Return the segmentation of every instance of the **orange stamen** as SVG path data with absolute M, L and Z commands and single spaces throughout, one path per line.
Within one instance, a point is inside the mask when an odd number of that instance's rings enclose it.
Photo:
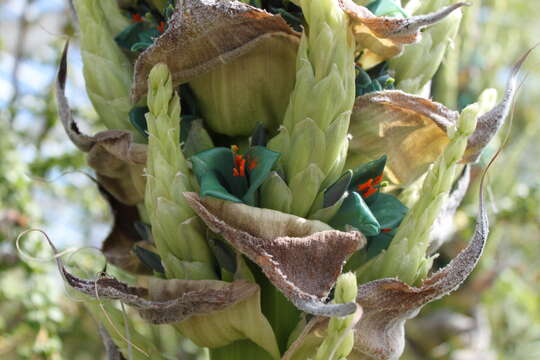
M 255 160 L 253 160 L 249 162 L 248 168 L 250 171 L 254 169 L 257 165 L 257 161 Z
M 236 176 L 240 176 L 239 171 L 238 173 L 238 169 L 234 168 L 233 169 L 233 176 L 238 177 Z
M 358 191 L 362 192 L 366 190 L 371 188 L 373 180 L 373 179 L 370 178 L 369 180 L 362 184 L 358 185 L 358 188 L 357 186 Z
M 133 14 L 132 15 L 132 20 L 135 22 L 143 22 L 143 19 L 141 15 L 137 13 Z
M 245 167 L 246 161 L 245 159 L 241 159 L 239 168 L 240 174 L 240 176 L 245 176 Z
M 237 153 L 239 149 L 240 148 L 236 145 L 232 145 L 231 147 L 231 151 L 234 153 Z
M 380 176 L 375 177 L 373 184 L 373 185 L 377 185 L 381 183 L 383 178 L 382 175 L 378 175 Z
M 368 198 L 369 197 L 378 191 L 378 189 L 373 187 L 371 187 L 362 195 L 364 198 Z
M 158 27 L 157 25 L 157 30 L 161 33 L 163 33 L 164 32 L 165 24 L 162 20 L 159 25 Z
M 383 228 L 382 230 L 381 228 L 381 232 L 387 233 L 385 232 L 390 232 L 393 230 L 390 228 Z

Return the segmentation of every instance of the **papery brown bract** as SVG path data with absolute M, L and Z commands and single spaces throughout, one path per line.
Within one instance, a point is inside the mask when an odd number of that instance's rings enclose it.
M 202 199 L 195 193 L 185 193 L 186 200 L 211 230 L 221 235 L 234 247 L 258 265 L 273 284 L 298 308 L 309 313 L 326 316 L 346 316 L 357 310 L 355 304 L 326 304 L 325 300 L 342 270 L 345 260 L 354 252 L 365 245 L 365 237 L 359 232 L 343 232 L 334 230 L 322 222 L 310 220 L 273 210 L 256 208 L 241 204 L 208 197 Z

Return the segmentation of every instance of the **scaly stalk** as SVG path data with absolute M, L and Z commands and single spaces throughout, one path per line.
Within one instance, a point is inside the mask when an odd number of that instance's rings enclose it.
M 309 28 L 302 36 L 297 59 L 296 81 L 280 132 L 269 144 L 269 148 L 282 154 L 282 167 L 293 196 L 290 206 L 290 213 L 305 217 L 309 212 L 318 193 L 340 175 L 343 167 L 345 150 L 348 146 L 347 133 L 350 116 L 355 97 L 354 40 L 348 25 L 348 18 L 335 0 L 300 0 L 296 2 L 301 6 Z
M 103 2 L 92 0 L 74 0 L 74 5 L 79 19 L 81 52 L 83 63 L 83 72 L 88 95 L 100 119 L 108 129 L 132 129 L 127 115 L 132 107 L 129 95 L 132 78 L 132 66 L 128 59 L 114 41 L 114 37 L 122 26 L 128 23 L 116 4 L 112 5 L 107 1 Z M 140 135 L 134 134 L 137 140 Z
M 315 360 L 339 360 L 346 359 L 353 347 L 354 343 L 354 330 L 353 332 L 354 320 L 358 313 L 354 313 L 345 317 L 333 317 L 329 320 L 328 331 L 326 336 L 323 342 L 318 349 L 316 355 Z M 356 278 L 353 273 L 341 274 L 337 281 L 335 292 L 334 303 L 346 303 L 355 301 L 358 291 Z M 358 308 L 357 312 L 362 311 Z
M 183 192 L 192 191 L 188 176 L 187 163 L 180 148 L 180 100 L 173 88 L 171 75 L 166 65 L 158 64 L 151 71 L 149 77 L 148 105 L 150 112 L 146 114 L 149 135 L 148 142 L 147 178 L 145 204 L 152 228 L 152 233 L 168 277 L 191 279 L 211 279 L 216 277 L 213 268 L 213 260 L 205 238 L 204 228 L 183 197 Z
M 420 197 L 416 203 L 406 215 L 388 249 L 360 268 L 357 272 L 358 282 L 363 283 L 371 280 L 389 277 L 397 277 L 403 281 L 412 284 L 424 278 L 431 267 L 433 258 L 426 256 L 431 228 L 450 190 L 457 171 L 460 166 L 458 163 L 462 158 L 467 145 L 467 140 L 476 127 L 477 117 L 482 108 L 477 104 L 472 104 L 463 110 L 458 120 L 457 127 L 448 129 L 450 141 L 447 147 L 430 169 L 424 182 Z

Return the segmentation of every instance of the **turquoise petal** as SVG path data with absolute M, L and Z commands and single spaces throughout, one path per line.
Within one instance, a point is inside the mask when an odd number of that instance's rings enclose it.
M 234 167 L 233 155 L 230 149 L 224 148 L 213 148 L 197 154 L 191 157 L 193 171 L 196 176 L 200 186 L 200 196 L 211 196 L 225 200 L 237 202 L 242 202 L 240 198 L 247 188 L 247 180 L 243 177 L 234 177 L 231 172 Z
M 280 154 L 261 146 L 254 146 L 249 149 L 245 156 L 247 159 L 256 161 L 256 166 L 251 170 L 246 169 L 249 179 L 249 187 L 242 198 L 242 199 L 247 205 L 254 206 L 257 204 L 256 193 L 259 188 L 264 182 L 269 175 L 274 165 L 280 157 Z
M 397 228 L 406 214 L 409 209 L 404 205 L 395 197 L 391 195 L 383 193 L 380 193 L 377 199 L 374 203 L 370 205 L 370 209 L 378 221 L 380 225 L 381 229 L 389 228 L 393 229 Z
M 370 3 L 366 6 L 372 13 L 378 16 L 399 17 L 403 17 L 407 18 L 408 14 L 393 0 L 375 0 Z
M 355 192 L 350 192 L 335 217 L 331 220 L 330 225 L 336 229 L 345 230 L 347 224 L 359 230 L 366 236 L 374 236 L 379 234 L 381 226 L 365 202 L 359 194 Z

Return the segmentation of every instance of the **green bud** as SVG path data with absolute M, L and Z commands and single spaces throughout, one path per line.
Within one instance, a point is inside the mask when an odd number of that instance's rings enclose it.
M 154 239 L 168 277 L 173 277 L 195 279 L 214 278 L 213 260 L 205 238 L 205 230 L 197 220 L 194 213 L 185 200 L 182 193 L 186 191 L 192 191 L 187 164 L 179 145 L 180 131 L 180 102 L 178 95 L 174 93 L 171 76 L 166 65 L 158 64 L 150 72 L 148 84 L 149 89 L 147 101 L 150 112 L 146 115 L 149 135 L 148 142 L 147 178 L 145 204 L 151 224 Z
M 432 265 L 433 258 L 426 256 L 432 226 L 441 209 L 450 191 L 454 180 L 460 167 L 458 163 L 462 158 L 465 152 L 468 137 L 473 133 L 480 108 L 479 104 L 472 104 L 463 110 L 458 120 L 456 128 L 449 128 L 450 143 L 429 170 L 423 184 L 419 198 L 404 218 L 388 249 L 381 253 L 370 262 L 356 271 L 359 281 L 363 282 L 386 277 L 399 277 L 402 281 L 413 284 L 421 280 L 428 272 Z
M 313 202 L 316 198 L 324 178 L 324 174 L 316 164 L 310 164 L 306 169 L 296 174 L 289 182 L 289 187 L 293 195 L 293 200 L 291 206 L 291 214 L 304 217 L 308 214 Z
M 304 170 L 311 164 L 315 164 L 320 168 L 322 168 L 325 158 L 325 151 L 326 147 L 325 140 L 325 134 L 319 128 L 315 122 L 311 118 L 306 118 L 295 126 L 291 136 L 290 152 L 292 156 L 290 157 L 286 168 L 288 176 L 292 179 L 297 173 Z
M 354 43 L 347 16 L 336 1 L 330 0 L 312 1 L 300 0 L 296 3 L 301 7 L 309 28 L 308 34 L 304 33 L 300 43 L 296 65 L 296 80 L 282 126 L 291 134 L 286 140 L 283 131 L 277 136 L 282 138 L 270 142 L 282 155 L 281 162 L 285 171 L 285 175 L 293 194 L 292 213 L 301 216 L 306 216 L 323 184 L 330 183 L 339 176 L 344 162 L 344 148 L 348 147 L 347 130 L 355 95 Z M 305 178 L 308 172 L 317 173 L 314 179 Z M 307 181 L 309 186 L 305 187 L 300 184 Z M 320 186 L 316 190 L 313 186 Z M 313 169 L 306 172 L 309 167 Z
M 286 213 L 290 213 L 291 209 L 292 197 L 291 191 L 285 182 L 278 173 L 272 172 L 264 182 L 261 188 L 261 207 L 264 208 L 280 211 Z
M 449 15 L 442 21 L 428 28 L 422 32 L 422 39 L 417 43 L 406 46 L 402 54 L 395 58 L 389 59 L 389 68 L 395 71 L 396 88 L 412 94 L 420 94 L 425 85 L 433 78 L 443 59 L 448 47 L 456 36 L 458 31 L 462 16 L 461 10 L 456 10 Z M 427 13 L 441 8 L 450 4 L 453 1 L 445 0 L 442 2 L 437 0 L 437 7 L 430 8 L 429 0 L 424 8 L 419 9 L 417 14 Z M 454 51 L 452 48 L 448 51 Z
M 129 60 L 115 42 L 114 37 L 118 29 L 126 22 L 114 1 L 108 1 L 74 0 L 74 5 L 79 19 L 81 52 L 83 63 L 83 72 L 88 95 L 101 121 L 110 129 L 131 129 L 128 114 L 132 107 L 129 94 L 132 78 L 132 66 Z
M 359 320 L 356 312 L 354 314 L 344 317 L 332 317 L 329 322 L 327 330 L 327 334 L 323 342 L 318 349 L 314 360 L 338 360 L 346 358 L 352 350 L 354 343 L 354 334 L 353 330 L 354 322 Z M 340 275 L 337 281 L 334 296 L 334 303 L 342 303 L 355 302 L 358 291 L 356 276 L 352 273 L 346 273 Z M 357 312 L 361 311 L 359 308 Z

